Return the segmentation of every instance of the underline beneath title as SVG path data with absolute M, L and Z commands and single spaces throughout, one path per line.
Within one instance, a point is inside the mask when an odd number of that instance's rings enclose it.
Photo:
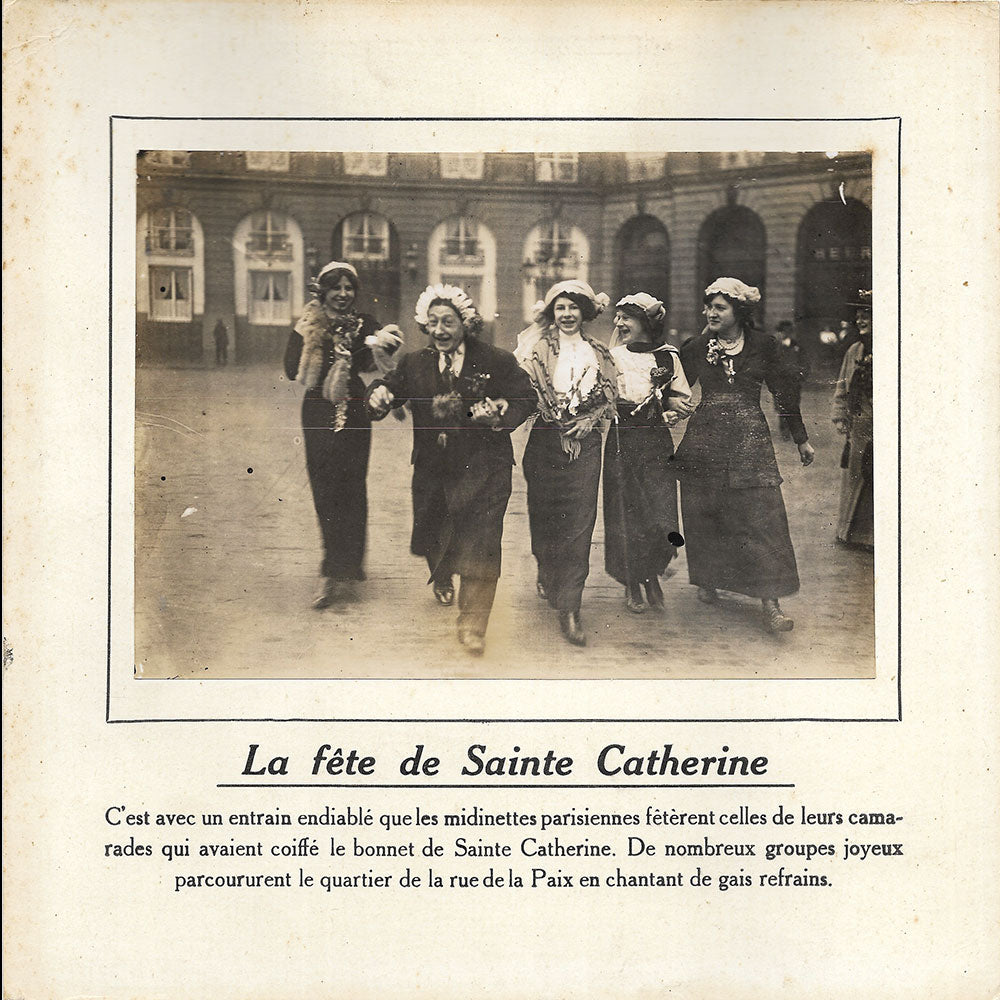
M 526 789 L 530 788 L 547 789 L 618 789 L 691 789 L 704 788 L 764 789 L 795 788 L 795 783 L 676 783 L 608 784 L 558 783 L 526 784 L 369 784 L 347 783 L 217 783 L 216 788 L 333 788 L 358 790 L 373 789 L 384 790 L 407 789 L 434 790 L 457 790 L 464 789 L 481 790 Z

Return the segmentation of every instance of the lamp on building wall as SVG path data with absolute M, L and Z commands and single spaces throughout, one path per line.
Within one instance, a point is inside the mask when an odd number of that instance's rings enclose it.
M 310 244 L 305 248 L 305 257 L 310 276 L 314 277 L 318 271 L 318 250 L 314 245 Z
M 416 279 L 420 257 L 418 243 L 410 243 L 407 248 L 404 254 L 404 265 L 408 275 L 411 280 Z

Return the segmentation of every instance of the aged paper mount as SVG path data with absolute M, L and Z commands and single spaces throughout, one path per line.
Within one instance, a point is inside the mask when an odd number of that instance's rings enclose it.
M 24 0 L 5 9 L 5 524 L 5 991 L 13 997 L 468 997 L 762 997 L 986 1000 L 996 994 L 1000 830 L 997 823 L 998 671 L 998 346 L 997 5 L 988 3 L 681 3 L 651 6 L 341 4 L 183 2 L 53 4 Z M 892 443 L 879 469 L 879 528 L 900 545 L 878 555 L 876 678 L 850 681 L 474 681 L 135 681 L 131 674 L 132 368 L 135 297 L 135 150 L 140 149 L 443 149 L 442 133 L 453 149 L 697 150 L 874 148 L 874 285 L 886 308 L 879 327 L 898 340 L 900 367 L 879 366 L 880 432 Z M 551 746 L 582 761 L 608 743 L 767 755 L 776 790 L 533 789 L 350 791 L 351 802 L 396 810 L 580 808 L 700 807 L 898 811 L 906 855 L 844 868 L 840 885 L 810 893 L 577 896 L 469 890 L 467 895 L 189 896 L 174 892 L 171 869 L 105 858 L 108 808 L 232 812 L 349 804 L 340 792 L 235 788 L 250 744 L 308 760 L 318 745 L 359 746 L 392 761 L 422 742 L 451 760 L 479 741 L 506 751 Z M 361 127 L 312 118 L 592 118 L 594 122 L 491 124 L 486 142 L 482 123 L 369 122 Z M 115 719 L 458 718 L 451 723 L 128 722 Z M 802 719 L 816 715 L 860 722 L 598 722 L 568 725 L 563 719 Z M 528 715 L 551 722 L 486 724 L 469 720 Z M 848 119 L 843 140 L 829 147 L 833 119 Z

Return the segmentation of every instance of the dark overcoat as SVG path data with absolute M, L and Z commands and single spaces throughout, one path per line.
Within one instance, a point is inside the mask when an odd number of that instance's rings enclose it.
M 511 491 L 511 470 L 514 462 L 510 433 L 535 410 L 537 398 L 526 373 L 521 370 L 512 354 L 467 336 L 462 372 L 451 387 L 454 394 L 449 404 L 443 398 L 449 388 L 439 370 L 439 353 L 430 347 L 405 355 L 394 370 L 370 385 L 369 394 L 383 384 L 393 393 L 393 408 L 408 402 L 413 420 L 412 481 L 413 517 L 411 552 L 444 562 L 452 572 L 472 577 L 487 578 L 500 576 L 503 519 Z M 508 408 L 497 429 L 472 423 L 470 406 L 485 398 L 508 400 Z

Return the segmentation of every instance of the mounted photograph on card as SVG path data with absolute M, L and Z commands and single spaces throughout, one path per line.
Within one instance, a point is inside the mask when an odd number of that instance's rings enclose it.
M 495 122 L 505 141 L 468 152 L 469 123 L 435 123 L 432 149 L 426 122 L 371 125 L 133 121 L 117 122 L 116 179 L 131 161 L 132 189 L 112 201 L 117 331 L 112 383 L 135 394 L 113 400 L 113 424 L 132 438 L 134 479 L 113 468 L 112 483 L 132 490 L 134 522 L 112 518 L 113 550 L 132 549 L 129 678 L 139 684 L 161 680 L 852 681 L 896 680 L 897 496 L 896 168 L 894 122 Z M 886 657 L 876 648 L 878 609 L 885 603 Z M 874 314 L 878 313 L 880 363 L 873 367 Z

